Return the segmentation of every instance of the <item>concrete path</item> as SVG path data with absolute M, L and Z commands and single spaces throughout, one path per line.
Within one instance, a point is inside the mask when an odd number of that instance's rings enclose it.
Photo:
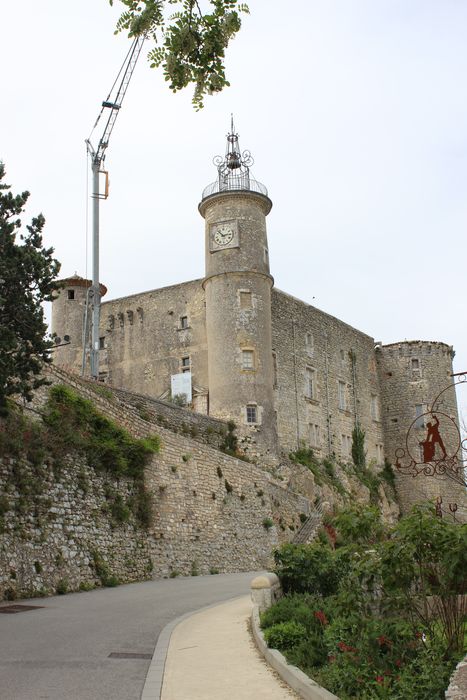
M 0 700 L 139 700 L 158 635 L 170 621 L 186 613 L 220 601 L 247 594 L 254 573 L 241 573 L 152 581 L 113 588 L 40 599 L 14 601 L 43 607 L 16 614 L 0 614 Z M 189 694 L 179 700 L 192 700 Z
M 289 700 L 299 697 L 285 685 L 264 661 L 257 651 L 249 631 L 249 619 L 251 614 L 252 604 L 248 595 L 220 605 L 216 605 L 187 617 L 175 627 L 170 639 L 163 677 L 161 700 Z M 152 692 L 149 684 L 143 692 L 144 700 L 160 700 L 156 688 Z M 150 668 L 148 676 L 149 683 L 152 674 Z

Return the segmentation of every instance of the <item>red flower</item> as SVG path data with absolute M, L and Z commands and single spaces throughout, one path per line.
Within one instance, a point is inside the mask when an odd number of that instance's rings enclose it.
M 377 638 L 377 641 L 380 646 L 391 646 L 392 642 L 384 635 L 382 635 Z
M 399 669 L 402 665 L 402 661 L 399 659 L 398 658 L 395 662 L 395 664 Z
M 322 611 L 315 611 L 314 613 L 314 617 L 319 620 L 320 623 L 324 626 L 328 624 L 328 621 L 326 616 L 324 612 Z
M 379 676 L 376 676 L 376 682 L 380 684 L 384 683 L 384 678 L 385 677 L 377 675 Z

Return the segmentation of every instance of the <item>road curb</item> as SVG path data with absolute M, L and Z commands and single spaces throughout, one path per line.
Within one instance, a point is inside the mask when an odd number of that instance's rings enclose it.
M 141 700 L 160 700 L 162 692 L 165 665 L 171 637 L 174 630 L 181 622 L 190 617 L 226 603 L 243 598 L 245 594 L 214 603 L 186 613 L 176 618 L 170 622 L 164 627 L 159 635 L 150 665 L 146 677 L 145 682 L 141 696 Z
M 259 612 L 258 605 L 254 605 L 251 618 L 253 636 L 258 649 L 268 663 L 292 689 L 299 693 L 304 700 L 339 700 L 338 696 L 334 695 L 318 684 L 296 667 L 288 664 L 284 656 L 278 651 L 274 649 L 269 649 L 265 641 L 260 627 Z

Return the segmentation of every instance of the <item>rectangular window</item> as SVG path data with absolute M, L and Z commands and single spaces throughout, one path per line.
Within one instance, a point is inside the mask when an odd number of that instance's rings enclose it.
M 240 291 L 239 294 L 240 304 L 240 308 L 244 309 L 251 308 L 252 306 L 252 296 L 251 292 L 247 291 Z
M 420 429 L 424 428 L 425 424 L 423 415 L 424 411 L 424 406 L 422 405 L 415 405 L 415 416 L 417 420 L 416 421 L 414 427 Z
M 310 444 L 312 447 L 319 448 L 320 444 L 320 430 L 319 425 L 315 424 L 309 424 L 309 436 Z
M 316 374 L 314 369 L 310 368 L 306 368 L 305 381 L 305 396 L 311 399 L 315 399 L 317 394 L 316 389 Z
M 412 377 L 413 379 L 417 379 L 421 378 L 421 373 L 420 362 L 418 358 L 412 358 L 411 361 L 411 367 Z
M 180 317 L 180 327 L 181 329 L 185 329 L 188 328 L 188 318 L 187 316 L 184 316 Z
M 378 399 L 377 395 L 371 395 L 371 403 L 370 407 L 371 413 L 371 418 L 376 421 L 380 420 L 379 419 L 379 412 Z
M 384 460 L 383 449 L 383 445 L 381 444 L 376 444 L 376 454 L 377 464 L 379 465 L 383 464 Z
M 182 373 L 190 372 L 191 368 L 191 364 L 189 355 L 185 357 L 182 357 L 181 362 L 181 369 Z
M 309 332 L 305 334 L 305 349 L 308 355 L 313 356 L 314 352 L 314 342 L 313 333 Z
M 256 423 L 257 421 L 257 407 L 254 405 L 247 405 L 246 409 L 246 413 L 247 423 Z
M 344 382 L 339 381 L 338 384 L 338 403 L 339 409 L 344 410 L 346 410 L 347 405 L 346 402 L 346 386 Z
M 342 455 L 346 457 L 350 457 L 351 453 L 351 441 L 352 443 L 350 436 L 345 435 L 341 435 L 341 447 Z
M 242 369 L 246 370 L 250 370 L 254 369 L 254 351 L 252 350 L 243 350 L 242 353 Z
M 273 373 L 273 388 L 277 388 L 278 384 L 277 375 L 277 357 L 276 352 L 272 352 Z
M 105 347 L 105 337 L 100 337 L 99 340 L 99 347 L 100 349 L 104 349 Z
M 74 300 L 75 298 L 75 291 L 73 290 L 68 290 L 67 295 L 68 300 Z

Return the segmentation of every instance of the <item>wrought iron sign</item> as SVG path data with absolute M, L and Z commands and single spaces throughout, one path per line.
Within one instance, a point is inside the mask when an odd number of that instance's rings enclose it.
M 461 484 L 466 485 L 465 471 L 467 459 L 467 437 L 462 438 L 460 430 L 454 418 L 445 411 L 445 392 L 450 391 L 455 391 L 455 386 L 467 383 L 467 372 L 452 374 L 453 382 L 439 393 L 428 410 L 415 418 L 407 431 L 405 448 L 397 448 L 395 466 L 400 473 L 416 477 L 420 475 L 431 477 L 448 477 Z M 450 504 L 450 511 L 454 512 L 451 507 L 457 509 L 456 504 Z M 440 510 L 442 500 L 436 505 Z

